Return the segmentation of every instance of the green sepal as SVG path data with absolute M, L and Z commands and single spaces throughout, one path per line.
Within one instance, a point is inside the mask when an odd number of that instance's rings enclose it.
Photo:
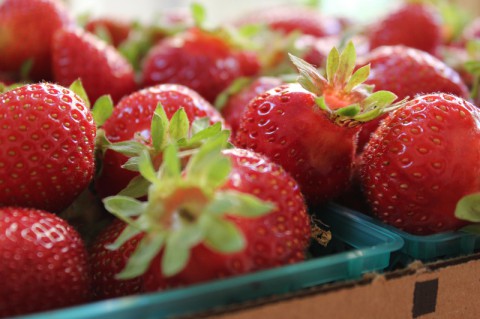
M 347 92 L 351 92 L 354 88 L 366 81 L 370 73 L 370 64 L 368 64 L 358 69 L 350 78 L 345 86 L 344 90 Z
M 110 250 L 116 250 L 120 248 L 121 246 L 134 237 L 143 232 L 142 231 L 142 230 L 138 228 L 127 225 L 114 242 L 105 246 L 105 248 L 109 249 Z
M 153 184 L 157 183 L 158 181 L 156 174 L 156 171 L 151 160 L 150 153 L 149 155 L 148 151 L 144 150 L 140 154 L 138 162 L 138 166 L 140 174 L 147 180 Z
M 125 141 L 114 143 L 108 144 L 108 148 L 113 150 L 126 156 L 137 156 L 143 152 L 144 151 L 148 151 L 148 146 L 140 142 L 135 141 L 131 140 L 127 140 L 129 141 Z
M 352 42 L 350 40 L 347 45 L 340 55 L 339 59 L 339 63 L 337 71 L 335 74 L 334 81 L 335 85 L 340 87 L 344 87 L 352 75 L 353 71 L 355 67 L 356 55 L 355 48 Z
M 195 2 L 191 2 L 190 8 L 194 22 L 195 26 L 200 27 L 198 28 L 203 28 L 206 20 L 206 11 L 204 7 L 204 6 L 199 3 Z
M 327 81 L 324 77 L 320 75 L 319 71 L 312 65 L 308 63 L 302 59 L 293 55 L 289 53 L 289 56 L 292 62 L 298 70 L 299 74 L 300 74 L 297 80 L 303 88 L 312 93 L 320 97 L 323 93 L 323 88 L 327 85 Z
M 457 203 L 455 211 L 455 216 L 459 219 L 471 222 L 478 223 L 480 222 L 480 193 L 475 193 L 464 196 Z
M 208 117 L 201 117 L 203 118 L 198 118 L 193 121 L 191 126 L 193 127 L 191 129 L 192 137 L 198 133 L 206 129 L 210 126 L 210 118 Z M 213 125 L 217 125 L 215 124 L 221 124 L 218 122 Z
M 175 142 L 183 138 L 187 138 L 188 136 L 190 123 L 188 119 L 187 115 L 183 107 L 181 107 L 175 112 L 170 121 L 169 130 L 169 134 L 171 139 Z
M 201 141 L 204 141 L 215 136 L 221 132 L 222 130 L 222 126 L 220 122 L 217 122 L 212 125 L 207 127 L 201 131 L 198 132 L 193 135 L 189 140 L 185 140 L 181 141 L 178 142 L 179 146 L 183 146 L 190 147 L 198 145 Z
M 110 95 L 104 95 L 100 97 L 95 101 L 95 102 L 92 109 L 92 114 L 95 122 L 97 126 L 102 126 L 111 115 L 113 113 L 114 105 Z
M 202 228 L 197 224 L 193 224 L 191 225 L 185 225 L 179 230 L 171 232 L 167 239 L 164 253 L 162 257 L 162 272 L 164 276 L 172 276 L 180 272 L 187 265 L 192 247 L 202 241 L 204 234 Z
M 328 83 L 334 83 L 335 77 L 336 74 L 339 67 L 340 59 L 340 54 L 337 48 L 333 47 L 330 51 L 327 57 L 326 66 L 326 70 L 325 68 Z
M 199 222 L 203 229 L 205 236 L 205 244 L 212 249 L 224 253 L 232 253 L 240 251 L 245 248 L 246 245 L 244 235 L 236 225 L 229 221 L 219 217 L 207 214 L 201 216 Z
M 353 117 L 357 115 L 361 110 L 361 108 L 359 104 L 352 104 L 339 109 L 335 111 L 337 115 L 347 117 Z
M 163 153 L 163 162 L 161 167 L 162 177 L 170 179 L 176 179 L 180 178 L 181 174 L 181 164 L 179 159 L 177 146 L 174 144 L 169 144 L 165 149 Z
M 323 95 L 319 97 L 315 97 L 315 104 L 322 110 L 329 112 L 331 112 L 331 110 L 326 103 L 324 96 Z
M 275 205 L 269 202 L 263 201 L 252 195 L 231 190 L 229 191 L 217 192 L 212 200 L 205 210 L 214 215 L 222 215 L 226 213 L 233 215 L 245 217 L 257 217 L 262 216 L 271 212 L 275 209 Z
M 145 210 L 147 204 L 130 197 L 117 195 L 104 198 L 103 201 L 106 210 L 121 219 L 130 224 L 129 218 L 138 216 L 142 214 Z
M 135 156 L 127 159 L 127 161 L 122 165 L 120 166 L 124 169 L 136 172 L 140 171 L 139 170 L 139 156 Z
M 220 111 L 225 106 L 228 101 L 230 97 L 238 93 L 247 86 L 252 83 L 252 78 L 248 77 L 238 77 L 224 90 L 218 95 L 214 103 L 215 108 Z
M 131 180 L 130 181 L 127 186 L 118 193 L 118 195 L 122 196 L 126 196 L 134 198 L 140 198 L 148 195 L 148 190 L 151 183 L 141 175 L 137 175 Z
M 71 83 L 71 84 L 69 87 L 69 89 L 78 95 L 90 109 L 91 105 L 91 104 L 86 91 L 85 91 L 84 87 L 80 78 Z
M 467 225 L 467 226 L 461 228 L 460 231 L 471 234 L 478 235 L 476 236 L 480 235 L 480 223 L 476 223 L 476 224 Z
M 169 124 L 169 120 L 161 103 L 159 103 L 156 108 L 153 115 L 152 119 L 151 128 L 152 144 L 156 152 L 161 151 L 167 142 L 167 132 Z
M 154 235 L 148 235 L 143 238 L 139 243 L 137 247 L 130 257 L 124 269 L 120 273 L 115 276 L 116 279 L 129 279 L 137 277 L 143 274 L 148 268 L 151 262 L 160 252 L 165 241 L 165 237 L 161 234 L 156 234 Z

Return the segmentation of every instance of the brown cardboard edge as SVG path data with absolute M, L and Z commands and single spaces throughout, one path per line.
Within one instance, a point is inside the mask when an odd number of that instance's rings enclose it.
M 454 317 L 471 318 L 479 318 L 480 310 L 480 302 L 477 309 L 474 303 L 468 307 L 464 305 L 459 307 L 454 306 L 467 294 L 461 286 L 467 284 L 472 299 L 480 300 L 480 252 L 471 255 L 458 257 L 425 264 L 420 262 L 414 262 L 405 268 L 380 274 L 376 273 L 368 273 L 358 280 L 337 282 L 318 286 L 287 294 L 268 297 L 213 309 L 181 318 L 216 318 L 220 319 L 267 318 L 305 318 L 320 317 L 310 312 L 321 308 L 325 317 L 332 316 L 327 311 L 337 311 L 334 317 L 343 318 L 364 318 L 383 317 L 387 314 L 389 318 L 450 318 Z M 365 300 L 363 309 L 361 300 Z M 471 314 L 472 307 L 476 308 Z

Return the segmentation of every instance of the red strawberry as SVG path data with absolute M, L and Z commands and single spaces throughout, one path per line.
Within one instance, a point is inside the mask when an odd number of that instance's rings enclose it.
M 61 29 L 54 34 L 53 45 L 53 54 L 52 58 L 53 64 L 54 78 L 59 84 L 67 86 L 77 79 L 80 78 L 90 99 L 93 101 L 97 100 L 101 95 L 109 94 L 115 102 L 123 96 L 133 92 L 136 88 L 133 68 L 125 58 L 113 47 L 91 34 L 78 29 Z
M 365 83 L 374 85 L 374 90 L 387 90 L 392 92 L 398 96 L 398 100 L 408 97 L 412 98 L 419 94 L 439 92 L 451 93 L 463 98 L 467 99 L 469 96 L 468 88 L 458 73 L 443 62 L 426 52 L 416 49 L 403 46 L 383 46 L 375 49 L 365 56 L 360 65 L 370 64 L 370 73 L 369 77 Z M 362 126 L 359 136 L 358 150 L 361 151 L 373 132 L 378 126 L 383 116 Z
M 268 8 L 264 10 L 258 10 L 249 13 L 239 19 L 236 23 L 237 25 L 260 24 L 265 24 L 275 30 L 285 33 L 290 33 L 294 31 L 299 31 L 303 34 L 310 35 L 317 37 L 321 37 L 333 35 L 340 33 L 344 26 L 345 21 L 320 14 L 317 10 L 299 6 L 293 6 L 277 6 Z
M 245 78 L 235 82 L 225 92 L 226 96 L 222 94 L 222 99 L 216 101 L 216 106 L 232 129 L 232 135 L 234 138 L 239 126 L 239 122 L 244 110 L 250 101 L 251 100 L 258 95 L 272 88 L 279 86 L 284 83 L 280 78 L 263 76 L 250 81 Z
M 459 228 L 466 224 L 454 216 L 455 207 L 462 197 L 480 190 L 480 132 L 479 128 L 480 114 L 476 107 L 462 99 L 453 95 L 439 93 L 419 96 L 409 102 L 403 107 L 391 113 L 375 133 L 366 147 L 362 157 L 362 165 L 360 171 L 363 187 L 374 214 L 383 221 L 413 234 L 430 234 Z
M 132 24 L 127 21 L 106 17 L 101 18 L 95 18 L 88 21 L 85 26 L 85 30 L 97 35 L 99 34 L 103 34 L 109 38 L 110 42 L 114 47 L 117 47 L 124 41 L 128 38 L 132 30 Z
M 0 212 L 0 275 L 3 279 L 0 291 L 2 302 L 0 309 L 0 317 L 12 316 L 64 307 L 86 302 L 90 299 L 90 280 L 88 272 L 87 254 L 79 234 L 61 218 L 47 212 L 28 208 L 1 207 Z
M 368 77 L 368 66 L 358 70 L 353 76 L 351 73 L 355 66 L 355 50 L 351 41 L 340 56 L 335 47 L 327 59 L 327 78 L 322 77 L 314 67 L 297 58 L 293 59 L 301 74 L 299 81 L 302 85 L 296 84 L 289 84 L 270 90 L 251 101 L 244 113 L 234 143 L 238 147 L 247 148 L 266 155 L 282 166 L 298 181 L 307 200 L 312 204 L 320 204 L 339 196 L 349 186 L 356 144 L 355 140 L 357 129 L 354 125 L 368 120 L 382 113 L 382 107 L 392 102 L 395 97 L 392 93 L 382 91 L 370 95 L 368 88 L 361 84 Z
M 226 41 L 219 36 L 196 28 L 192 28 L 185 32 L 165 39 L 161 41 L 151 49 L 144 60 L 142 72 L 144 86 L 165 83 L 174 83 L 184 85 L 196 91 L 210 102 L 214 101 L 218 94 L 230 85 L 232 81 L 241 76 L 253 76 L 259 71 L 259 63 L 254 55 L 250 52 L 234 50 Z
M 119 278 L 140 277 L 146 291 L 151 291 L 212 280 L 297 262 L 304 259 L 310 236 L 309 220 L 303 198 L 296 183 L 282 168 L 263 157 L 245 150 L 233 149 L 220 154 L 218 141 L 206 142 L 190 160 L 183 174 L 168 165 L 180 165 L 173 147 L 166 151 L 168 158 L 159 172 L 158 183 L 154 180 L 150 187 L 148 205 L 120 196 L 107 198 L 105 202 L 107 209 L 118 215 L 128 214 L 132 215 L 132 211 L 123 211 L 116 203 L 129 202 L 128 206 L 134 210 L 141 207 L 146 208 L 132 222 L 142 224 L 140 233 L 129 227 L 124 230 L 114 246 L 120 246 L 118 254 L 130 254 L 126 251 L 135 246 L 130 242 L 137 239 L 139 234 L 145 234 L 130 258 L 130 262 Z M 107 253 L 102 268 L 94 269 L 96 276 L 111 278 L 107 263 L 116 268 L 117 261 L 110 258 L 111 253 Z M 137 260 L 139 254 L 145 254 L 148 250 L 153 263 Z M 267 205 L 258 199 L 272 203 Z
M 116 106 L 113 113 L 103 126 L 107 139 L 111 142 L 135 141 L 151 146 L 151 123 L 156 107 L 160 102 L 166 115 L 170 119 L 180 108 L 184 109 L 190 123 L 201 118 L 209 117 L 210 123 L 223 122 L 222 118 L 212 105 L 191 89 L 180 85 L 164 84 L 147 88 L 133 93 L 123 98 Z M 125 187 L 132 178 L 139 174 L 121 167 L 128 159 L 125 155 L 109 149 L 104 155 L 102 171 L 96 183 L 97 190 L 102 197 L 116 194 Z M 155 152 L 151 151 L 157 163 L 161 162 L 161 151 Z
M 385 45 L 403 45 L 419 49 L 435 55 L 439 47 L 442 43 L 442 23 L 440 15 L 434 7 L 426 4 L 418 3 L 405 3 L 394 11 L 388 14 L 381 20 L 375 23 L 369 33 L 370 45 L 371 49 Z
M 56 30 L 73 24 L 73 20 L 68 13 L 67 9 L 63 5 L 61 1 L 53 0 L 5 0 L 0 7 L 0 71 L 19 72 L 23 64 L 32 59 L 33 63 L 32 68 L 29 73 L 29 77 L 33 80 L 51 80 L 51 43 L 53 35 Z
M 68 206 L 82 190 L 86 188 L 92 178 L 94 169 L 94 144 L 96 129 L 91 113 L 85 102 L 70 90 L 55 84 L 42 83 L 22 86 L 0 95 L 0 150 L 0 206 L 13 205 L 39 208 L 54 212 L 58 212 Z

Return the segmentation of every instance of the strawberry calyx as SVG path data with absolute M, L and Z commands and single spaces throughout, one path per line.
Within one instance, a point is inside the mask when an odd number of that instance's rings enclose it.
M 472 193 L 461 198 L 457 203 L 455 211 L 455 217 L 461 220 L 465 220 L 473 224 L 471 224 L 464 227 L 461 230 L 469 233 L 480 234 L 480 193 Z
M 143 202 L 128 196 L 119 195 L 105 198 L 104 203 L 107 210 L 128 224 L 115 242 L 107 248 L 117 249 L 130 239 L 141 233 L 145 234 L 143 238 L 127 263 L 126 268 L 116 276 L 120 279 L 132 278 L 143 274 L 148 268 L 151 262 L 159 253 L 163 252 L 161 266 L 161 270 L 164 276 L 172 276 L 180 272 L 187 265 L 192 248 L 201 243 L 213 250 L 227 254 L 242 250 L 246 244 L 241 230 L 233 223 L 226 218 L 226 214 L 254 218 L 268 213 L 274 209 L 274 205 L 260 200 L 252 195 L 222 188 L 227 181 L 232 167 L 230 159 L 221 152 L 228 144 L 228 136 L 218 135 L 203 144 L 190 158 L 184 170 L 176 143 L 165 147 L 163 163 L 159 169 L 155 169 L 148 153 L 144 151 L 139 159 L 140 174 L 150 183 L 148 190 L 148 201 Z
M 351 40 L 340 54 L 335 46 L 330 52 L 327 58 L 326 67 L 326 76 L 321 75 L 319 70 L 299 57 L 289 54 L 291 60 L 300 74 L 297 80 L 302 87 L 316 95 L 316 103 L 320 109 L 328 113 L 331 119 L 337 124 L 342 125 L 354 126 L 360 123 L 369 121 L 399 106 L 400 105 L 391 105 L 398 97 L 391 92 L 382 90 L 372 93 L 374 87 L 364 84 L 368 77 L 370 70 L 370 64 L 361 67 L 355 70 L 356 64 L 356 50 Z
M 466 50 L 468 55 L 469 60 L 464 63 L 464 67 L 467 72 L 471 74 L 473 78 L 471 91 L 470 96 L 472 100 L 477 101 L 479 97 L 480 93 L 479 94 L 480 86 L 480 40 L 472 40 L 467 42 L 466 46 Z

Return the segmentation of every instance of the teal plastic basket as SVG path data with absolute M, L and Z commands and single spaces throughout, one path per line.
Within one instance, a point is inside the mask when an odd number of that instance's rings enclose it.
M 25 316 L 20 318 L 39 319 L 98 319 L 102 318 L 129 319 L 133 318 L 156 319 L 182 315 L 189 315 L 210 310 L 216 307 L 220 307 L 258 298 L 288 293 L 329 282 L 359 278 L 366 272 L 380 272 L 389 266 L 392 252 L 399 250 L 403 245 L 403 241 L 400 237 L 377 225 L 364 220 L 349 211 L 328 208 L 318 214 L 319 218 L 331 228 L 333 238 L 327 248 L 314 247 L 311 252 L 312 257 L 304 262 L 231 278 L 160 292 L 120 298 L 97 302 L 79 306 Z
M 388 225 L 372 217 L 337 204 L 330 204 L 329 208 L 337 212 L 348 212 L 358 217 L 367 222 L 376 224 L 400 236 L 404 241 L 404 245 L 400 251 L 395 253 L 395 257 L 398 262 L 407 263 L 416 260 L 427 262 L 447 258 L 451 258 L 470 254 L 480 249 L 480 236 L 460 231 L 453 231 L 423 236 L 410 234 L 390 225 Z

